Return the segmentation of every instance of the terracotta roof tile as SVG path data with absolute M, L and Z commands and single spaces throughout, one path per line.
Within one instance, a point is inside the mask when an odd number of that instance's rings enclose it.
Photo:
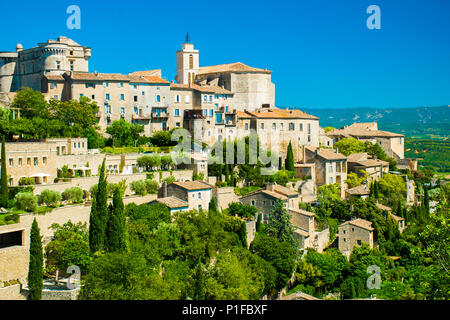
M 240 72 L 263 73 L 271 73 L 271 71 L 266 69 L 262 69 L 251 67 L 240 62 L 236 62 L 234 63 L 224 64 L 212 66 L 202 67 L 200 67 L 198 74 L 220 73 L 235 72 Z
M 177 182 L 172 183 L 184 189 L 192 191 L 192 190 L 211 189 L 212 189 L 212 186 L 209 184 L 205 182 L 198 180 L 197 181 L 193 181 Z
M 363 185 L 362 185 L 352 188 L 346 190 L 345 192 L 351 195 L 368 195 L 370 194 L 370 190 Z
M 307 146 L 306 149 L 313 153 L 316 153 L 317 150 L 317 155 L 322 158 L 328 160 L 345 160 L 348 158 L 347 157 L 341 154 L 328 149 L 324 149 L 310 146 Z
M 130 78 L 126 75 L 121 74 L 95 73 L 94 73 L 73 72 L 71 76 L 72 80 L 77 80 L 98 81 L 107 81 L 105 80 L 114 81 L 121 81 L 128 82 Z
M 348 224 L 349 224 L 360 227 L 361 228 L 372 231 L 373 230 L 374 230 L 371 226 L 372 224 L 373 223 L 364 219 L 359 218 L 350 221 L 344 222 L 346 223 L 341 224 L 341 226 Z
M 181 208 L 188 207 L 188 203 L 187 202 L 182 200 L 175 197 L 166 197 L 164 198 L 157 198 L 156 201 L 167 206 L 167 207 L 175 209 L 177 208 Z

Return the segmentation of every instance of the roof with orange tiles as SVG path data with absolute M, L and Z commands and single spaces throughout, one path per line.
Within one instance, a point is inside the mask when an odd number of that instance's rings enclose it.
M 306 210 L 302 209 L 290 209 L 288 210 L 298 214 L 309 216 L 312 217 L 310 216 L 314 216 L 316 215 L 312 212 L 310 212 Z
M 190 191 L 197 190 L 208 189 L 212 189 L 213 187 L 209 184 L 205 182 L 198 180 L 197 181 L 193 181 L 177 182 L 172 183 L 182 188 Z
M 388 165 L 389 167 L 389 162 L 384 161 L 376 159 L 369 159 L 362 161 L 358 161 L 354 162 L 359 166 L 366 167 L 377 167 L 382 165 L 387 167 Z
M 311 146 L 307 146 L 306 149 L 307 150 L 311 152 L 318 154 L 316 155 L 326 160 L 345 160 L 348 158 L 342 154 L 334 152 L 334 151 L 327 149 L 320 148 Z
M 288 109 L 270 108 L 268 109 L 262 108 L 257 111 L 251 111 L 237 112 L 237 116 L 240 118 L 248 118 L 271 119 L 304 119 L 319 120 L 319 118 L 308 114 L 298 109 Z
M 274 192 L 276 192 L 280 194 L 284 195 L 288 197 L 293 196 L 299 196 L 299 193 L 288 188 L 280 185 L 274 185 L 273 188 L 274 188 Z
M 390 214 L 390 215 L 393 219 L 397 221 L 401 221 L 405 220 L 404 218 L 397 216 L 391 213 Z
M 362 185 L 352 188 L 346 190 L 345 192 L 351 195 L 368 195 L 370 194 L 370 190 L 363 185 Z
M 331 130 L 326 134 L 329 136 L 340 136 L 347 137 L 351 136 L 356 137 L 388 137 L 386 138 L 395 137 L 402 137 L 405 135 L 390 132 L 386 131 L 378 130 L 376 123 L 355 123 L 351 125 L 338 129 Z
M 74 80 L 98 81 L 108 80 L 111 81 L 121 81 L 128 82 L 130 78 L 126 75 L 121 74 L 105 73 L 89 73 L 77 72 L 73 72 L 70 77 Z
M 360 227 L 361 228 L 366 229 L 371 231 L 374 230 L 371 226 L 372 224 L 373 223 L 364 219 L 359 218 L 349 221 L 348 221 L 340 225 L 341 226 L 343 226 L 349 224 Z
M 137 71 L 131 73 L 130 75 L 137 76 L 154 76 L 161 77 L 161 69 L 157 69 L 153 70 Z
M 130 74 L 129 77 L 131 83 L 144 83 L 153 84 L 151 83 L 160 84 L 169 84 L 170 82 L 160 77 L 156 76 L 143 76 L 145 75 L 138 76 Z
M 164 198 L 157 198 L 156 201 L 167 206 L 167 207 L 175 209 L 176 208 L 183 208 L 188 207 L 188 203 L 187 202 L 182 200 L 175 197 L 166 197 Z
M 347 158 L 348 162 L 355 162 L 360 161 L 367 160 L 369 156 L 367 153 L 363 152 L 364 153 L 356 153 L 350 154 Z
M 224 64 L 212 66 L 200 67 L 198 74 L 201 75 L 201 74 L 220 73 L 238 72 L 251 73 L 269 73 L 269 75 L 272 71 L 266 69 L 262 69 L 251 67 L 240 62 L 236 62 L 234 63 Z
M 54 81 L 63 81 L 65 80 L 63 76 L 64 75 L 52 75 L 48 74 L 43 76 L 49 80 Z
M 376 206 L 380 209 L 384 211 L 390 211 L 393 210 L 389 207 L 379 203 L 377 203 Z
M 243 198 L 244 198 L 258 194 L 262 194 L 276 199 L 283 200 L 287 200 L 288 198 L 287 196 L 280 194 L 279 193 L 263 189 L 261 189 L 252 192 L 242 197 Z

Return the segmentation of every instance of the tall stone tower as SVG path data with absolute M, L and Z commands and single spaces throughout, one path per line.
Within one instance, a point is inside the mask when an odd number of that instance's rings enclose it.
M 182 49 L 177 52 L 177 73 L 176 80 L 178 83 L 185 84 L 194 83 L 196 74 L 199 72 L 199 50 L 195 50 L 193 45 L 190 41 L 189 32 L 186 37 L 185 43 L 182 44 Z

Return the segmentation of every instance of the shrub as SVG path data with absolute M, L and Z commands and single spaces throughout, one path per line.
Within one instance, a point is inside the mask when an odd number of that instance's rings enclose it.
M 166 182 L 168 184 L 174 183 L 176 180 L 174 176 L 170 176 L 162 180 L 162 182 Z
M 91 198 L 95 197 L 96 194 L 98 189 L 98 184 L 96 184 L 92 186 L 89 190 L 89 191 Z
M 30 177 L 23 177 L 19 179 L 19 185 L 22 186 L 29 186 L 37 184 L 35 183 L 35 179 Z
M 43 190 L 39 196 L 39 203 L 41 204 L 45 203 L 44 204 L 50 207 L 56 207 L 61 200 L 62 198 L 61 194 L 59 192 L 51 190 Z
M 7 224 L 16 223 L 20 222 L 19 221 L 19 215 L 17 214 L 12 214 L 5 216 L 5 218 L 4 219 Z
M 24 211 L 32 212 L 36 211 L 36 210 L 38 203 L 37 198 L 33 193 L 27 192 L 21 192 L 23 193 L 19 193 L 15 196 L 16 206 L 19 210 L 26 210 Z
M 82 202 L 83 196 L 84 194 L 82 189 L 78 187 L 73 187 L 65 190 L 62 194 L 63 199 L 69 202 L 73 203 L 77 203 Z
M 146 189 L 147 193 L 154 194 L 156 194 L 158 190 L 159 185 L 158 184 L 155 180 L 145 180 Z
M 146 193 L 146 184 L 144 180 L 137 180 L 139 181 L 135 181 L 131 182 L 130 186 L 130 190 L 134 192 L 137 195 L 145 195 Z

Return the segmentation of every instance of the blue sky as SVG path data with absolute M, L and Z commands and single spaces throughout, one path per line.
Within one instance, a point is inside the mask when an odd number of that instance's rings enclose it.
M 62 35 L 69 37 L 81 44 L 92 47 L 90 71 L 127 73 L 134 70 L 162 69 L 164 78 L 173 80 L 176 72 L 176 53 L 189 30 L 192 41 L 200 51 L 200 66 L 240 61 L 251 66 L 273 70 L 272 79 L 276 86 L 276 105 L 285 107 L 290 106 L 315 108 L 340 107 L 404 107 L 450 105 L 450 0 L 349 0 L 241 1 L 176 1 L 116 1 L 53 0 L 41 1 L 6 2 L 2 4 L 0 51 L 14 51 L 18 41 L 26 48 Z M 71 3 L 81 7 L 81 30 L 68 30 L 66 9 Z M 381 30 L 370 30 L 366 27 L 367 7 L 374 4 L 381 8 Z

